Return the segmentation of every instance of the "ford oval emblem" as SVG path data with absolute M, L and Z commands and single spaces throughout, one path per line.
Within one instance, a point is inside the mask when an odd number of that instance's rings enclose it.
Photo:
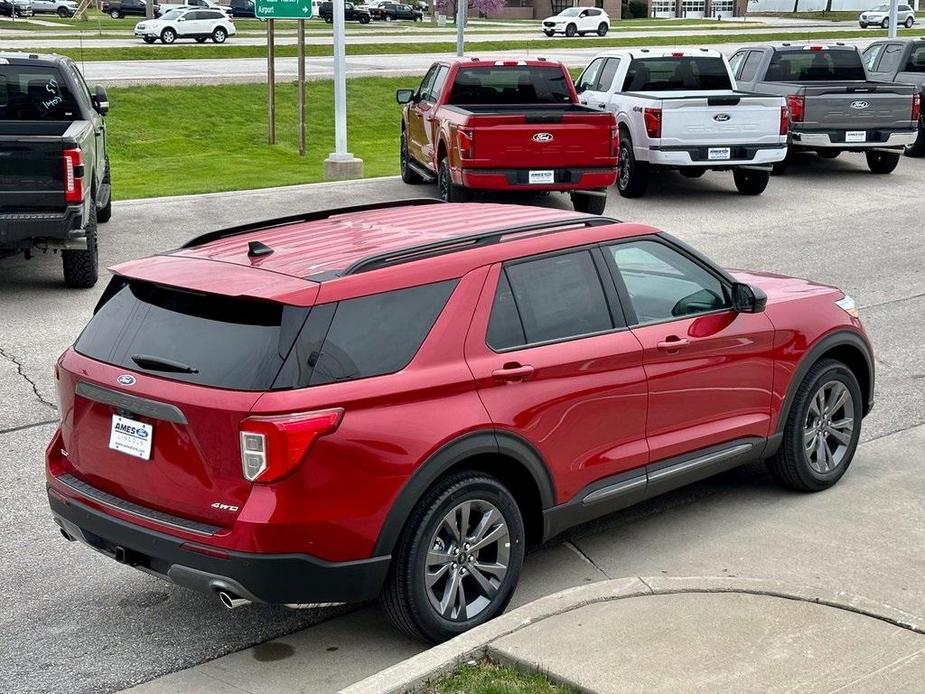
M 870 105 L 869 101 L 861 100 L 854 100 L 850 105 L 852 109 L 860 110 L 867 109 Z
M 551 133 L 545 132 L 539 132 L 532 135 L 532 140 L 539 143 L 545 143 L 553 141 L 554 137 Z
M 128 374 L 123 374 L 118 377 L 117 380 L 118 383 L 125 386 L 129 386 L 134 385 L 136 381 L 135 377 Z
M 718 122 L 726 122 L 730 120 L 731 116 L 726 113 L 718 113 L 712 118 Z

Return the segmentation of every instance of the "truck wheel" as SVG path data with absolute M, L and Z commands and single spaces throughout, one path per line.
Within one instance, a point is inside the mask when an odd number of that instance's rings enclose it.
M 120 19 L 121 17 L 120 12 L 117 10 L 113 10 L 109 12 L 111 19 Z
M 914 23 L 914 19 L 912 16 L 908 16 L 904 24 L 907 29 L 911 29 L 913 27 Z
M 59 7 L 56 13 L 61 18 L 66 18 L 70 17 L 70 13 L 68 9 L 65 7 Z
M 219 44 L 224 43 L 227 37 L 227 33 L 225 29 L 218 27 L 213 31 L 212 35 L 212 39 L 214 43 Z
M 620 143 L 618 164 L 617 189 L 622 197 L 632 198 L 644 196 L 648 183 L 648 163 L 635 161 L 632 143 L 628 136 L 620 138 Z
M 361 15 L 358 20 L 360 24 L 367 24 L 370 22 L 370 18 L 368 16 L 362 15 Z
M 469 198 L 469 192 L 462 186 L 456 185 L 452 180 L 447 157 L 444 157 L 440 163 L 438 175 L 438 191 L 440 199 L 449 202 L 466 202 Z
M 906 156 L 913 157 L 920 157 L 925 155 L 925 127 L 919 126 L 918 135 L 916 141 L 911 145 L 906 146 L 904 151 Z
M 866 154 L 867 163 L 871 172 L 878 174 L 889 174 L 895 170 L 900 160 L 900 155 L 898 152 L 868 151 Z
M 514 592 L 523 561 L 525 534 L 521 513 L 511 493 L 494 477 L 476 471 L 460 471 L 441 480 L 424 495 L 413 510 L 393 555 L 394 559 L 381 599 L 386 612 L 397 628 L 413 637 L 435 642 L 442 642 L 492 619 L 504 611 Z
M 597 190 L 603 195 L 591 195 L 576 191 L 570 194 L 571 201 L 576 212 L 599 215 L 603 214 L 605 210 L 607 199 L 605 190 Z
M 87 244 L 87 250 L 62 250 L 63 273 L 66 286 L 73 288 L 90 288 L 94 286 L 98 279 L 97 217 L 95 204 L 91 203 L 88 221 L 85 227 L 85 233 Z
M 861 391 L 854 373 L 838 360 L 825 359 L 814 365 L 799 386 L 784 427 L 782 444 L 774 457 L 768 460 L 767 465 L 774 477 L 789 488 L 809 492 L 821 491 L 834 485 L 843 475 L 852 461 L 860 435 L 862 402 Z
M 744 195 L 750 195 L 754 196 L 759 195 L 765 191 L 770 179 L 770 171 L 765 171 L 746 169 L 734 169 L 733 174 L 735 184 L 739 192 Z
M 406 134 L 403 129 L 400 138 L 400 169 L 402 181 L 408 184 L 418 184 L 422 182 L 423 178 L 415 170 L 410 167 L 409 157 Z
M 609 29 L 608 24 L 602 22 L 597 29 L 597 33 L 600 37 L 604 37 L 607 33 Z
M 831 149 L 822 149 L 816 151 L 817 156 L 823 159 L 835 159 L 841 154 L 841 150 Z
M 111 187 L 110 190 L 110 196 L 105 206 L 97 211 L 97 223 L 106 223 L 111 219 L 112 209 L 112 198 Z M 104 184 L 111 184 L 111 175 L 109 158 L 107 156 L 105 160 L 105 167 L 103 179 Z
M 566 28 L 565 35 L 570 38 L 575 36 L 577 33 L 577 28 L 575 24 L 569 24 Z
M 165 28 L 161 35 L 161 39 L 164 44 L 172 44 L 176 39 L 176 34 L 174 30 L 170 28 Z

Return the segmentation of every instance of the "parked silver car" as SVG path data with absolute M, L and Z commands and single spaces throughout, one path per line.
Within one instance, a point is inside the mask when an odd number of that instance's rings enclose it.
M 882 4 L 870 10 L 863 12 L 859 15 L 859 24 L 861 28 L 866 28 L 872 26 L 887 28 L 889 27 L 890 10 L 890 4 Z M 913 9 L 909 5 L 899 4 L 897 12 L 897 25 L 903 25 L 907 28 L 911 28 L 915 22 L 915 14 Z

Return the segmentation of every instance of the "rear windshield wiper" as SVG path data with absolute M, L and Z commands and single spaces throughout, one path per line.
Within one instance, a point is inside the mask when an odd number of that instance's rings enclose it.
M 160 371 L 179 373 L 198 373 L 199 370 L 183 363 L 160 357 L 142 354 L 136 354 L 131 357 L 132 361 L 139 366 L 146 369 Z

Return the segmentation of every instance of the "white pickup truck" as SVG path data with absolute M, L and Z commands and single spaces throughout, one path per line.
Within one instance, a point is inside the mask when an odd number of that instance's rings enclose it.
M 612 112 L 616 115 L 620 137 L 618 191 L 623 197 L 640 197 L 646 192 L 649 173 L 654 169 L 675 169 L 687 177 L 696 178 L 708 170 L 732 170 L 737 190 L 746 195 L 761 195 L 768 183 L 772 165 L 786 158 L 789 115 L 785 98 L 738 92 L 725 57 L 717 51 L 707 49 L 681 50 L 643 49 L 609 51 L 594 59 L 583 72 L 576 83 L 580 102 L 587 106 Z

